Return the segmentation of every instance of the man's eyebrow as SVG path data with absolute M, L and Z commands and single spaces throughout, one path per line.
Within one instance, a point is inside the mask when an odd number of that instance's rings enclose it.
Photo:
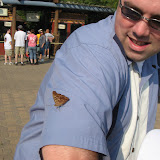
M 141 11 L 138 7 L 127 1 L 125 1 L 124 4 L 126 6 L 132 8 L 142 14 L 143 13 L 142 10 Z

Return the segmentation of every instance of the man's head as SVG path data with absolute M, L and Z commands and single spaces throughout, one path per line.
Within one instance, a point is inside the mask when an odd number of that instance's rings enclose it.
M 21 26 L 20 24 L 18 27 L 18 30 L 22 30 L 23 28 L 22 24 Z
M 28 31 L 27 30 L 27 34 L 30 34 L 32 32 Z
M 46 29 L 46 33 L 49 33 L 49 29 Z
M 33 29 L 32 28 L 30 32 L 33 34 L 35 33 L 35 30 Z
M 141 61 L 146 59 L 160 52 L 160 1 L 158 0 L 120 0 L 120 3 L 117 9 L 115 27 L 115 32 L 122 44 L 126 53 L 127 57 L 135 61 Z M 143 18 L 137 14 L 137 12 L 141 14 Z M 155 20 L 148 20 L 150 19 L 157 19 Z M 134 12 L 132 11 L 136 11 L 136 13 Z
M 40 32 L 40 35 L 43 35 L 44 33 L 44 31 L 42 29 Z
M 10 34 L 11 30 L 10 28 L 7 28 L 6 32 L 9 34 Z

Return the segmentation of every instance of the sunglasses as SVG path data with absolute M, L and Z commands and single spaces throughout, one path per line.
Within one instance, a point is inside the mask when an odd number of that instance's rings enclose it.
M 121 9 L 121 13 L 127 18 L 131 20 L 136 21 L 144 20 L 148 21 L 148 25 L 152 28 L 156 29 L 154 30 L 159 30 L 160 32 L 160 20 L 157 19 L 147 18 L 141 15 L 141 13 L 140 13 L 134 9 L 124 5 L 124 6 L 122 5 L 121 0 L 120 1 L 120 5 L 119 5 Z

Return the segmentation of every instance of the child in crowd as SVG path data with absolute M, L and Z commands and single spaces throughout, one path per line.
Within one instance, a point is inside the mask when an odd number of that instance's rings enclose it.
M 8 29 L 7 30 L 7 31 L 4 37 L 4 42 L 5 56 L 5 61 L 4 65 L 7 65 L 8 64 L 7 59 L 8 57 L 9 59 L 9 65 L 10 65 L 14 64 L 11 62 L 12 48 L 12 39 L 10 33 L 11 32 L 10 28 Z

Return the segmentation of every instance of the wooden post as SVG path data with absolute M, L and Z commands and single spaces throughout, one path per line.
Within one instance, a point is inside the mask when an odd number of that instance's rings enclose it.
M 58 23 L 59 15 L 59 11 L 57 8 L 55 11 L 55 18 L 54 29 L 55 43 L 59 43 L 59 39 L 58 28 Z M 54 47 L 54 53 L 53 53 L 55 57 L 55 54 L 59 45 L 60 44 L 55 44 Z M 53 0 L 54 3 L 59 3 L 59 0 Z
M 14 52 L 15 46 L 14 36 L 16 29 L 16 6 L 13 6 L 12 17 L 13 17 L 12 22 L 12 45 L 13 49 L 12 52 L 12 56 L 14 56 Z
M 68 38 L 71 32 L 71 23 L 67 23 L 67 38 Z
M 57 8 L 55 11 L 55 17 L 54 30 L 54 34 L 57 35 L 58 33 L 58 22 L 59 14 L 59 10 Z

